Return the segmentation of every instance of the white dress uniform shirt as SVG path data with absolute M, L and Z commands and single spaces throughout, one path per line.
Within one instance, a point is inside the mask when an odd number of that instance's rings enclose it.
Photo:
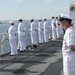
M 32 22 L 30 26 L 31 26 L 31 40 L 32 44 L 37 44 L 38 43 L 37 38 L 37 26 L 35 22 Z
M 25 35 L 25 24 L 21 22 L 20 24 L 19 22 L 18 29 L 18 37 L 20 45 L 20 51 L 22 51 L 26 50 L 26 46 Z
M 49 29 L 48 22 L 46 20 L 43 25 L 44 25 L 44 38 L 45 42 L 48 42 L 49 36 Z
M 63 39 L 63 44 L 62 48 L 63 60 L 63 65 L 64 75 L 75 75 L 75 52 L 68 48 L 68 46 L 73 45 L 75 46 L 75 31 L 71 25 L 66 31 Z
M 9 38 L 9 40 L 11 48 L 11 55 L 14 55 L 18 53 L 17 50 L 17 41 L 16 28 L 14 26 L 10 26 L 8 30 Z
M 18 36 L 22 36 L 20 35 L 25 36 L 25 24 L 23 23 L 19 23 L 18 28 Z
M 38 29 L 39 39 L 39 43 L 44 43 L 44 39 L 43 28 L 43 24 L 44 23 L 40 22 L 38 24 Z
M 59 25 L 60 23 L 57 18 L 56 21 L 56 30 L 57 38 L 60 38 L 60 25 Z
M 52 39 L 54 39 L 55 41 L 56 37 L 56 28 L 54 24 L 56 24 L 56 20 L 54 19 L 53 18 L 51 23 L 52 29 Z
M 15 33 L 16 35 L 16 28 L 14 26 L 10 26 L 8 30 L 9 35 L 9 39 L 15 39 L 16 38 Z

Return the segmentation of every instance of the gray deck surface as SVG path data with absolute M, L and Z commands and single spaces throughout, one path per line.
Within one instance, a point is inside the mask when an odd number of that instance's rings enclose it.
M 63 75 L 62 66 L 62 53 L 61 55 L 62 51 L 61 52 L 62 41 L 60 40 L 56 40 L 58 41 L 49 41 L 48 43 L 40 44 L 39 44 L 37 49 L 35 51 L 33 50 L 28 50 L 24 52 L 18 52 L 20 53 L 16 56 L 10 56 L 9 54 L 7 55 L 2 56 L 0 62 L 0 75 Z

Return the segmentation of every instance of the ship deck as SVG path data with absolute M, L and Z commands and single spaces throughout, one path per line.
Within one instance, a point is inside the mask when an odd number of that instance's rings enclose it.
M 61 55 L 62 51 L 61 53 L 62 40 L 51 41 L 51 39 L 48 43 L 40 44 L 39 44 L 37 49 L 35 51 L 32 49 L 33 50 L 29 49 L 27 51 L 23 52 L 19 52 L 18 55 L 14 56 L 11 56 L 8 54 L 1 56 L 0 63 L 0 75 L 63 75 L 63 71 L 62 70 L 63 66 L 62 61 L 62 53 Z

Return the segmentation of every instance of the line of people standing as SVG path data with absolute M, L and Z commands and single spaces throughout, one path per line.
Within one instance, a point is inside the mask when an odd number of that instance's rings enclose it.
M 51 21 L 52 31 L 52 40 L 56 40 L 56 38 L 60 38 L 60 34 L 61 36 L 60 31 L 60 23 L 57 16 L 56 18 L 54 17 L 52 17 L 52 23 Z
M 38 43 L 41 43 L 48 42 L 49 38 L 49 31 L 50 27 L 47 21 L 47 19 L 44 19 L 44 23 L 43 24 L 42 20 L 38 20 L 38 27 L 35 21 L 33 20 L 35 19 L 31 19 L 30 23 L 31 21 L 30 26 L 30 30 L 31 34 L 30 32 L 31 36 L 31 42 L 34 49 L 36 49 L 38 44 Z M 16 28 L 14 26 L 14 22 L 12 21 L 9 22 L 10 26 L 8 30 L 9 38 L 9 40 L 11 48 L 11 54 L 9 55 L 14 55 L 18 54 L 17 47 L 17 37 Z M 26 26 L 22 21 L 24 20 L 20 19 L 17 21 L 19 22 L 18 27 L 18 44 L 20 48 L 21 53 L 22 52 L 27 50 L 27 45 L 25 39 L 26 39 L 25 36 L 26 36 L 25 33 L 26 29 L 27 31 Z M 56 28 L 57 23 L 59 25 L 57 20 L 56 20 L 56 24 L 54 18 L 52 18 L 52 24 L 51 22 L 52 32 L 52 39 L 56 39 L 56 35 L 57 37 L 55 30 L 58 28 L 53 29 L 55 25 Z M 38 42 L 37 38 L 38 40 L 37 35 L 38 34 L 39 40 L 40 41 Z M 58 33 L 58 39 L 60 37 Z M 12 38 L 15 37 L 15 40 Z M 55 18 L 57 19 L 59 18 Z
M 14 23 L 15 22 L 11 21 L 9 23 L 10 26 L 8 30 L 9 37 L 9 41 L 11 49 L 11 51 L 10 55 L 14 55 L 18 54 L 17 45 L 18 47 L 17 42 L 17 31 L 14 25 Z M 25 25 L 26 24 L 22 23 L 22 19 L 19 19 L 18 22 L 19 22 L 18 27 L 18 40 L 20 48 L 20 50 L 21 52 L 26 51 L 26 47 L 25 34 L 25 29 L 26 31 Z

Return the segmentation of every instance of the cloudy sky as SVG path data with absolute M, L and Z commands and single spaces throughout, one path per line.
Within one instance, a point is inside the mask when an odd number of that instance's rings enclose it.
M 20 18 L 24 19 L 28 19 L 35 18 L 33 19 L 44 18 L 48 18 L 48 19 L 52 17 L 50 16 L 58 16 L 59 14 L 60 13 L 69 14 L 69 10 L 70 0 L 0 0 L 0 20 L 11 20 L 9 19 L 14 20 L 16 20 Z

